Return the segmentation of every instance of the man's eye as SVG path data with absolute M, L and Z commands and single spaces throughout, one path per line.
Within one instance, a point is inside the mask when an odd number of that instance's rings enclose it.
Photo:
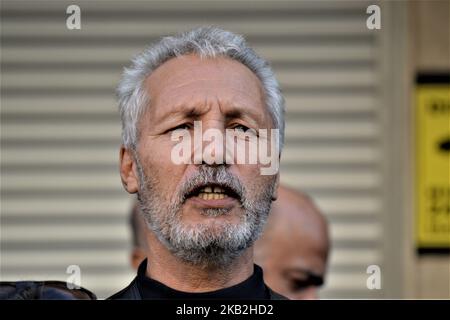
M 240 124 L 233 127 L 234 130 L 237 130 L 245 132 L 251 129 L 243 125 Z
M 299 291 L 312 286 L 316 287 L 320 287 L 323 283 L 323 279 L 319 276 L 314 275 L 310 275 L 305 278 L 297 279 L 292 279 L 291 282 L 292 289 L 296 291 Z
M 184 129 L 188 130 L 191 129 L 191 125 L 189 123 L 186 123 L 179 125 L 167 131 L 174 131 L 180 129 Z
M 294 291 L 297 291 L 302 290 L 306 288 L 312 284 L 308 282 L 306 278 L 305 280 L 294 280 L 291 282 L 291 286 Z

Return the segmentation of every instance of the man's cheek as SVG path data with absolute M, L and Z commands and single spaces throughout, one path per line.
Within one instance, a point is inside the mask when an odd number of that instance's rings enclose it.
M 149 162 L 151 162 L 155 168 L 165 168 L 162 170 L 167 170 L 174 164 L 171 160 L 170 153 L 171 155 L 171 150 L 170 146 L 167 146 L 159 144 L 152 144 L 147 146 L 146 152 L 148 157 Z
M 253 181 L 254 179 L 258 179 L 261 177 L 260 170 L 260 165 L 244 164 L 243 165 L 231 166 L 235 168 L 235 172 L 236 172 L 241 176 L 245 177 L 245 180 L 250 179 L 248 180 Z
M 258 190 L 267 190 L 267 187 L 270 185 L 274 184 L 276 180 L 276 176 L 270 175 L 261 175 L 258 170 L 258 173 L 254 173 L 253 179 L 251 180 Z

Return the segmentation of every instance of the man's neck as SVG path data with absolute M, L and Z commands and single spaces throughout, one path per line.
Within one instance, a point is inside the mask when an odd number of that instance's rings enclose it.
M 187 263 L 176 257 L 162 244 L 156 238 L 150 231 L 148 237 L 149 248 L 148 253 L 148 260 L 146 273 L 147 277 L 154 279 L 175 290 L 186 292 L 209 292 L 233 286 L 242 282 L 249 278 L 254 273 L 253 256 L 253 248 L 251 247 L 245 251 L 229 265 L 225 268 L 221 267 L 210 267 L 204 268 Z

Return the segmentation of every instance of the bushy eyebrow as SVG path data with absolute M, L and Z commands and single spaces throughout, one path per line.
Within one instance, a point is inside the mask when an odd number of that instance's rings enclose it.
M 183 118 L 195 119 L 200 117 L 205 113 L 209 111 L 209 107 L 205 106 L 193 105 L 189 105 L 183 104 L 178 106 L 171 111 L 163 115 L 158 121 L 162 122 L 172 117 L 179 116 Z M 252 119 L 256 123 L 262 123 L 263 119 L 261 115 L 249 108 L 234 106 L 228 107 L 225 115 L 227 119 L 233 119 L 248 118 Z
M 231 107 L 229 111 L 225 114 L 228 119 L 242 119 L 251 121 L 254 125 L 262 125 L 264 122 L 264 117 L 262 116 L 263 112 L 259 113 L 250 108 L 240 107 Z
M 164 112 L 162 116 L 158 119 L 158 122 L 162 122 L 172 117 L 181 115 L 184 117 L 191 118 L 195 118 L 200 116 L 205 112 L 201 110 L 200 111 L 199 106 L 195 106 L 182 104 L 176 107 L 170 111 L 168 112 Z

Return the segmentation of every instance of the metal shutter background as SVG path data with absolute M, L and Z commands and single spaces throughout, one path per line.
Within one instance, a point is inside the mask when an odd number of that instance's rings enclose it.
M 128 264 L 130 241 L 127 218 L 131 199 L 122 188 L 118 172 L 118 151 L 120 128 L 114 91 L 123 66 L 127 65 L 131 56 L 162 35 L 174 33 L 200 24 L 214 24 L 244 34 L 257 51 L 272 62 L 287 99 L 287 138 L 282 160 L 282 182 L 305 191 L 313 196 L 330 221 L 333 246 L 327 284 L 322 293 L 324 298 L 373 297 L 381 294 L 366 289 L 366 267 L 371 264 L 383 265 L 381 212 L 386 209 L 381 192 L 383 185 L 380 103 L 380 43 L 377 35 L 365 27 L 367 2 L 224 2 L 163 2 L 75 1 L 82 9 L 82 30 L 66 30 L 66 7 L 75 2 L 55 1 L 1 1 L 1 46 L 1 280 L 38 279 L 67 279 L 66 269 L 69 264 L 80 265 L 82 285 L 105 297 L 127 284 L 133 275 Z

